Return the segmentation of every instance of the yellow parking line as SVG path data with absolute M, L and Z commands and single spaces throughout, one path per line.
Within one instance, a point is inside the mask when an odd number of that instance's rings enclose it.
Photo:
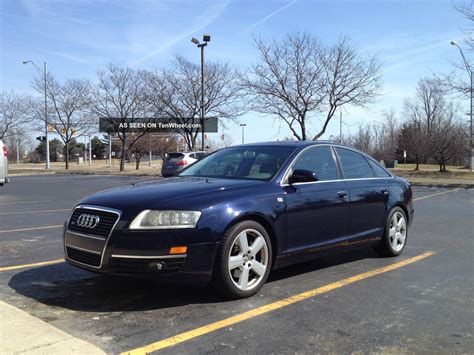
M 56 212 L 63 211 L 71 211 L 71 209 L 69 208 L 67 209 L 61 209 L 45 210 L 27 211 L 22 211 L 6 212 L 0 213 L 0 215 L 6 215 L 19 214 L 23 214 L 42 213 Z
M 149 353 L 175 345 L 206 334 L 241 322 L 275 310 L 283 308 L 293 304 L 342 287 L 355 282 L 359 281 L 384 273 L 403 267 L 433 255 L 436 252 L 428 251 L 417 256 L 357 275 L 308 291 L 256 308 L 238 315 L 227 318 L 177 335 L 157 342 L 122 353 L 122 355 L 127 354 L 136 355 Z
M 441 192 L 425 196 L 419 197 L 420 198 L 416 198 L 412 201 L 417 201 L 432 197 L 448 193 L 453 192 L 460 190 L 459 188 L 455 189 L 454 189 Z
M 57 259 L 55 260 L 54 260 L 42 262 L 27 264 L 13 266 L 5 267 L 0 267 L 0 272 L 5 271 L 15 270 L 18 269 L 34 267 L 41 266 L 51 265 L 60 263 L 64 262 L 64 259 Z
M 0 231 L 0 233 L 5 233 L 18 232 L 34 230 L 48 229 L 59 228 L 63 227 L 63 224 L 59 225 L 53 225 L 47 226 L 33 227 L 29 228 L 15 229 Z

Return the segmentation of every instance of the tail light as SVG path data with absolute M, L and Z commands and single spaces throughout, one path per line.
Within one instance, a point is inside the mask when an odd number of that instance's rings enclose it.
M 3 154 L 6 158 L 7 154 L 7 150 L 5 146 L 3 148 Z
M 177 164 L 175 165 L 179 166 L 183 166 L 188 164 L 189 163 L 185 160 L 182 160 L 175 163 Z

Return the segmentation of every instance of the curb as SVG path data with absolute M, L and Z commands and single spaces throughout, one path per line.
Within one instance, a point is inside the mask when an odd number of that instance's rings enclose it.
M 0 351 L 1 354 L 16 354 L 20 353 L 37 354 L 73 354 L 102 355 L 106 353 L 99 348 L 81 339 L 77 338 L 22 310 L 10 305 L 4 301 L 0 301 L 0 312 L 1 316 L 0 329 L 1 338 Z

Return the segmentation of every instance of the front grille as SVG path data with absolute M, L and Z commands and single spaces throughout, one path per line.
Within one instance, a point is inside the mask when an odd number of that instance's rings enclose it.
M 101 236 L 102 237 L 107 238 L 111 231 L 119 216 L 117 213 L 109 212 L 101 210 L 92 209 L 84 208 L 78 208 L 74 210 L 70 220 L 68 227 L 70 230 L 84 233 Z M 97 226 L 93 228 L 85 228 L 77 225 L 77 221 L 80 215 L 87 214 L 95 215 L 99 216 L 100 220 Z
M 96 267 L 99 267 L 101 263 L 101 255 L 80 250 L 74 248 L 66 247 L 67 254 L 68 258 L 74 261 L 84 264 Z

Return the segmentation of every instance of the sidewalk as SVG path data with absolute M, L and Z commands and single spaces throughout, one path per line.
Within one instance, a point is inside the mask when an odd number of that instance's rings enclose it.
M 86 354 L 90 355 L 99 354 L 105 354 L 105 352 L 91 344 L 88 343 L 52 326 L 45 322 L 29 314 L 0 300 L 0 354 L 42 354 L 46 355 L 57 354 Z

